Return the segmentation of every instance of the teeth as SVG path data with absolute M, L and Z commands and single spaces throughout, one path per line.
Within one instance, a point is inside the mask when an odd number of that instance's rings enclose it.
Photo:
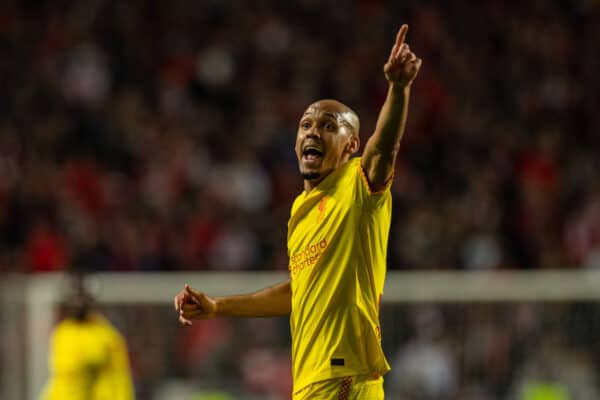
M 321 153 L 323 151 L 319 148 L 314 146 L 308 146 L 304 148 L 304 152 L 306 153 L 308 151 L 312 151 L 310 150 L 316 151 Z

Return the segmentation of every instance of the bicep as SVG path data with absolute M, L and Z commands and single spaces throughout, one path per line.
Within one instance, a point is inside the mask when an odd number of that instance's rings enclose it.
M 393 176 L 394 166 L 397 152 L 395 149 L 387 150 L 377 141 L 376 134 L 367 141 L 361 160 L 361 166 L 367 180 L 370 191 L 374 192 L 378 192 L 384 189 L 389 183 Z

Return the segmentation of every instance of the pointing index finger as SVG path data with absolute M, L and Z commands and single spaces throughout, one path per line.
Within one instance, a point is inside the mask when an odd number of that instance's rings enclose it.
M 408 29 L 408 25 L 407 24 L 403 24 L 397 34 L 396 39 L 396 46 L 401 46 L 404 42 Z

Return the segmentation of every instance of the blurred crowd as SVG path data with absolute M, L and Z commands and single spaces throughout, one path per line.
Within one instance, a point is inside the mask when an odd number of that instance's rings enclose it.
M 286 224 L 292 199 L 303 189 L 292 147 L 299 118 L 306 106 L 318 98 L 337 98 L 354 108 L 361 118 L 363 144 L 373 129 L 386 89 L 382 68 L 400 23 L 409 23 L 408 43 L 425 62 L 412 93 L 409 121 L 395 175 L 393 220 L 388 261 L 390 269 L 471 269 L 600 267 L 600 105 L 600 2 L 592 0 L 550 1 L 439 1 L 313 0 L 244 2 L 212 0 L 203 1 L 7 0 L 0 9 L 0 271 L 50 271 L 68 269 L 104 271 L 287 269 Z

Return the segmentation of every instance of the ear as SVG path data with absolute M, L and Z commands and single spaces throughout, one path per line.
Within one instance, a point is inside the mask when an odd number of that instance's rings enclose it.
M 356 135 L 351 135 L 347 143 L 344 151 L 350 155 L 356 154 L 355 153 L 359 150 L 360 146 L 360 138 Z

